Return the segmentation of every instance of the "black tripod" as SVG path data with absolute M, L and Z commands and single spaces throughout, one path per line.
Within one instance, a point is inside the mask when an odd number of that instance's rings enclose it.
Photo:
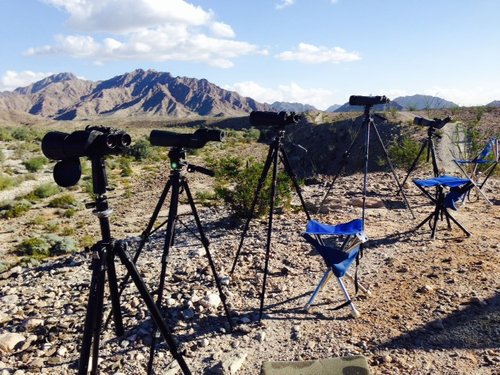
M 437 134 L 436 133 L 437 128 L 430 126 L 427 131 L 427 138 L 423 139 L 421 147 L 415 159 L 409 169 L 405 177 L 399 191 L 398 189 L 398 194 L 400 193 L 402 188 L 411 174 L 415 169 L 425 149 L 427 148 L 426 161 L 427 163 L 431 159 L 434 177 L 438 177 L 440 173 L 437 163 L 435 147 L 433 139 L 435 138 L 440 139 L 442 138 L 441 135 Z
M 127 245 L 125 241 L 115 241 L 111 236 L 109 218 L 112 211 L 109 207 L 106 195 L 107 181 L 103 156 L 91 158 L 92 167 L 93 189 L 96 198 L 94 203 L 86 206 L 94 208 L 93 213 L 99 218 L 102 240 L 92 246 L 92 274 L 83 335 L 78 374 L 87 375 L 91 350 L 92 348 L 92 359 L 91 374 L 96 374 L 98 370 L 99 339 L 101 331 L 103 316 L 104 291 L 107 272 L 116 334 L 119 336 L 123 335 L 123 326 L 121 316 L 114 260 L 115 254 L 119 257 L 135 284 L 153 319 L 167 343 L 171 353 L 181 368 L 182 372 L 186 375 L 191 373 L 181 354 L 177 350 L 174 339 L 159 310 L 133 262 L 130 258 L 126 250 Z
M 142 239 L 134 258 L 135 263 L 150 236 L 166 224 L 166 229 L 164 247 L 161 263 L 162 263 L 159 284 L 157 292 L 157 296 L 156 307 L 161 308 L 165 283 L 166 269 L 171 247 L 174 243 L 175 227 L 178 220 L 178 206 L 180 193 L 181 194 L 183 190 L 186 194 L 200 237 L 197 237 L 201 242 L 205 250 L 225 312 L 227 318 L 231 329 L 233 327 L 226 301 L 220 282 L 209 248 L 209 241 L 205 235 L 194 202 L 193 198 L 186 179 L 182 172 L 185 166 L 188 172 L 198 172 L 213 176 L 213 172 L 204 168 L 190 164 L 185 161 L 186 155 L 184 148 L 178 147 L 173 147 L 169 152 L 171 170 L 169 178 L 145 230 L 142 235 Z M 168 219 L 153 230 L 154 224 L 171 188 L 171 192 Z M 148 374 L 152 373 L 153 367 L 155 346 L 158 337 L 155 330 L 153 334 L 148 367 Z M 122 284 L 122 289 L 127 282 L 126 278 Z
M 283 146 L 283 141 L 285 133 L 284 125 L 278 129 L 276 137 L 270 145 L 268 153 L 253 199 L 250 215 L 245 224 L 235 258 L 231 270 L 231 274 L 234 272 L 243 244 L 247 232 L 254 213 L 257 202 L 270 168 L 273 164 L 270 200 L 269 206 L 270 208 L 269 213 L 267 235 L 264 275 L 260 299 L 259 322 L 262 317 L 263 311 L 269 260 L 270 252 L 274 209 L 276 194 L 276 190 L 278 167 L 278 159 L 282 162 L 285 172 L 290 178 L 299 197 L 303 209 L 309 221 L 311 218 L 302 195 L 300 187 L 290 165 L 287 155 Z
M 343 154 L 343 158 L 339 164 L 333 179 L 328 188 L 319 206 L 318 211 L 322 209 L 321 208 L 333 187 L 342 170 L 346 164 L 355 145 L 362 134 L 363 129 L 364 131 L 364 174 L 363 187 L 362 216 L 363 224 L 365 220 L 366 198 L 368 179 L 369 151 L 370 139 L 370 134 L 372 127 L 383 151 L 384 155 L 399 189 L 402 193 L 404 202 L 406 206 L 410 211 L 413 218 L 415 217 L 410 205 L 400 183 L 386 149 L 383 143 L 379 132 L 371 114 L 371 110 L 374 105 L 380 103 L 369 103 L 368 100 L 364 106 L 364 118 L 362 124 L 358 129 L 354 139 L 350 146 Z M 365 99 L 365 97 L 350 97 L 353 98 L 358 98 Z

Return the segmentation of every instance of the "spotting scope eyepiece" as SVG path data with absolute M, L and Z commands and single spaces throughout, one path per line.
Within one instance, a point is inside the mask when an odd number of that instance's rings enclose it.
M 385 96 L 366 96 L 352 95 L 349 100 L 349 104 L 355 106 L 372 106 L 380 104 L 385 104 L 390 102 L 390 100 Z
M 434 128 L 439 129 L 445 126 L 448 122 L 452 121 L 452 119 L 449 115 L 448 117 L 442 119 L 436 118 L 432 119 L 432 120 L 421 117 L 415 117 L 414 120 L 414 124 L 422 126 L 426 126 Z
M 301 115 L 294 112 L 284 112 L 284 111 L 277 113 L 278 112 L 255 111 L 250 112 L 250 125 L 257 127 L 267 127 L 271 126 L 278 127 L 284 127 L 287 125 L 296 124 L 301 120 Z

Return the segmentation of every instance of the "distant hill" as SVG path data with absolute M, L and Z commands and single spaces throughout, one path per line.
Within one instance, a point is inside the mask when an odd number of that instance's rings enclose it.
M 332 105 L 325 110 L 325 112 L 334 112 L 339 108 L 342 106 L 338 104 L 334 104 Z
M 298 113 L 312 111 L 317 111 L 317 109 L 313 106 L 312 105 L 293 102 L 294 103 L 288 102 L 279 102 L 277 101 L 271 104 L 272 111 L 273 110 L 278 112 L 282 111 L 289 112 L 294 112 Z
M 489 107 L 500 107 L 500 100 L 496 100 L 494 101 L 493 101 L 487 104 L 486 106 Z
M 132 116 L 155 116 L 186 117 L 195 115 L 202 116 L 243 116 L 254 110 L 271 110 L 270 105 L 259 103 L 250 98 L 241 96 L 235 92 L 225 90 L 206 80 L 184 77 L 174 77 L 168 73 L 139 69 L 107 80 L 95 82 L 80 79 L 70 73 L 56 74 L 23 88 L 18 88 L 12 92 L 0 92 L 0 110 L 17 112 L 52 118 L 58 120 L 67 120 L 91 118 L 99 116 L 125 117 Z
M 459 106 L 452 102 L 438 97 L 426 95 L 418 95 L 398 97 L 391 101 L 398 104 L 405 110 L 412 110 L 435 109 L 455 108 Z

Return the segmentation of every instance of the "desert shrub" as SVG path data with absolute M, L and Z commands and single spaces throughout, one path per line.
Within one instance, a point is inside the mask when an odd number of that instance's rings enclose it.
M 43 235 L 35 237 L 31 237 L 22 241 L 16 248 L 18 255 L 38 258 L 42 258 L 74 252 L 77 250 L 75 241 L 69 237 L 63 237 L 52 234 Z
M 55 184 L 48 182 L 50 183 L 46 183 L 39 186 L 33 191 L 33 195 L 38 198 L 47 198 L 61 192 L 61 188 Z
M 149 159 L 154 160 L 159 160 L 160 158 L 158 149 L 154 148 L 151 144 L 148 139 L 144 138 L 139 138 L 130 148 L 130 153 L 136 160 L 140 161 Z
M 42 139 L 43 135 L 41 131 L 32 128 L 22 127 L 16 127 L 11 130 L 11 137 L 17 140 L 30 142 L 35 141 L 39 141 Z
M 0 191 L 9 189 L 13 187 L 18 186 L 23 180 L 23 178 L 19 176 L 14 176 L 16 177 L 5 175 L 0 175 Z
M 75 197 L 71 194 L 67 193 L 53 199 L 49 202 L 48 206 L 54 208 L 62 208 L 67 209 L 72 208 L 77 206 L 77 202 Z
M 14 140 L 13 139 L 12 134 L 12 129 L 8 128 L 0 128 L 0 141 L 5 141 L 5 142 Z
M 3 163 L 5 160 L 5 156 L 2 150 L 0 150 L 0 163 Z
M 418 142 L 409 137 L 403 137 L 400 141 L 396 143 L 391 145 L 388 150 L 389 156 L 395 167 L 406 168 L 410 167 L 417 156 L 421 146 Z
M 120 172 L 121 177 L 128 177 L 132 175 L 133 174 L 133 170 L 131 166 L 131 162 L 130 158 L 126 157 L 122 157 L 118 159 L 118 164 L 121 170 L 121 174 Z
M 0 216 L 3 218 L 14 218 L 22 216 L 25 213 L 31 208 L 31 204 L 25 200 L 18 201 L 10 201 L 4 202 L 0 204 Z
M 29 172 L 37 172 L 41 170 L 46 165 L 48 161 L 45 157 L 41 156 L 37 156 L 29 159 L 23 162 L 23 164 Z
M 242 160 L 230 156 L 218 160 L 212 168 L 216 171 L 215 190 L 216 197 L 222 199 L 226 205 L 230 208 L 234 216 L 241 218 L 248 218 L 251 213 L 251 207 L 258 182 L 262 173 L 263 163 L 248 160 L 245 166 Z M 275 208 L 289 208 L 291 199 L 291 182 L 288 176 L 283 172 L 279 172 L 277 178 Z M 254 214 L 257 217 L 262 216 L 269 212 L 269 197 L 271 193 L 271 173 L 269 173 L 260 192 Z
M 62 216 L 66 218 L 71 218 L 75 216 L 77 211 L 75 208 L 68 208 L 67 211 L 66 209 L 62 215 Z

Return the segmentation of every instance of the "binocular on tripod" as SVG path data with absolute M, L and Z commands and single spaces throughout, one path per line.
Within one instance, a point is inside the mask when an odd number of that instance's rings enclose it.
M 49 132 L 43 138 L 41 144 L 43 154 L 49 159 L 58 161 L 54 168 L 53 175 L 55 182 L 62 187 L 68 187 L 76 185 L 81 177 L 81 170 L 80 157 L 87 157 L 90 159 L 99 159 L 107 155 L 126 154 L 131 143 L 131 139 L 130 135 L 123 131 L 109 127 L 99 126 L 87 126 L 85 130 L 81 130 L 75 131 L 69 134 L 57 131 Z

